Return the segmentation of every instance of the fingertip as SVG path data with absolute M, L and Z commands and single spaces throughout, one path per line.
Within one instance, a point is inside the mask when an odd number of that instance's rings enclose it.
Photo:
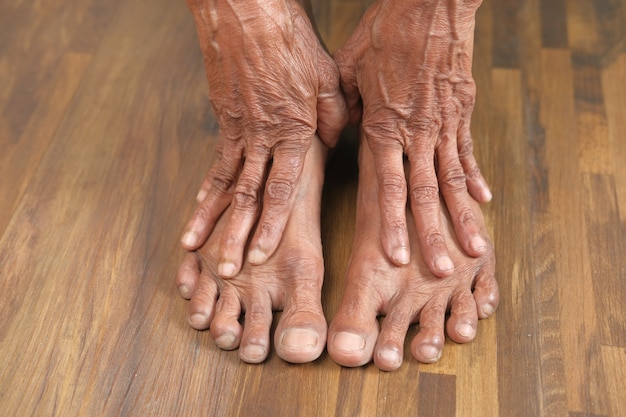
M 199 237 L 195 232 L 190 230 L 190 231 L 185 232 L 181 239 L 181 243 L 184 248 L 190 250 L 198 249 L 197 248 Z
M 446 277 L 450 275 L 454 272 L 455 267 L 453 262 L 451 258 L 447 255 L 442 255 L 435 259 L 433 263 L 433 270 L 432 272 L 441 277 Z

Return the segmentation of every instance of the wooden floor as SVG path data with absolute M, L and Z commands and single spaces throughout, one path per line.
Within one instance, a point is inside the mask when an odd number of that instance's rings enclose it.
M 477 156 L 495 197 L 484 209 L 495 242 L 502 301 L 496 316 L 480 323 L 476 342 L 461 346 L 448 341 L 440 364 L 419 366 L 408 354 L 400 371 L 385 374 L 373 367 L 342 369 L 326 355 L 308 365 L 288 365 L 274 354 L 262 365 L 243 365 L 236 353 L 217 350 L 207 332 L 195 332 L 184 322 L 187 303 L 175 292 L 174 275 L 183 253 L 177 240 L 195 204 L 194 196 L 212 157 L 217 128 L 207 99 L 205 78 L 192 19 L 182 0 L 0 0 L 0 415 L 5 416 L 545 416 L 626 416 L 626 69 L 626 0 L 485 0 L 478 14 L 474 72 L 479 90 L 473 125 Z M 326 276 L 323 298 L 329 320 L 337 310 L 352 239 L 356 183 L 355 149 L 346 142 L 329 164 L 323 212 Z M 366 0 L 319 0 L 315 5 L 320 30 L 332 51 L 346 39 L 365 7 Z

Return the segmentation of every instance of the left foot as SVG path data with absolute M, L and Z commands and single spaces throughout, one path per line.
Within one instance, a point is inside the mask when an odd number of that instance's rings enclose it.
M 452 341 L 463 343 L 471 341 L 475 336 L 478 319 L 487 317 L 495 311 L 499 299 L 497 283 L 494 276 L 495 260 L 492 247 L 488 242 L 483 255 L 477 258 L 466 256 L 455 237 L 451 222 L 443 211 L 440 216 L 447 241 L 451 242 L 450 251 L 455 267 L 454 273 L 446 278 L 440 278 L 433 275 L 419 252 L 419 240 L 409 212 L 408 216 L 412 254 L 408 265 L 399 267 L 391 263 L 386 256 L 380 243 L 380 228 L 381 216 L 378 200 L 378 183 L 373 159 L 366 142 L 362 139 L 359 160 L 359 178 L 355 238 L 346 280 L 346 289 L 339 309 L 330 326 L 328 341 L 328 353 L 338 363 L 345 366 L 361 366 L 373 360 L 380 369 L 389 371 L 399 368 L 403 360 L 404 342 L 410 323 L 419 322 L 419 331 L 411 343 L 411 352 L 418 361 L 426 363 L 436 362 L 441 356 L 445 338 L 444 327 Z M 485 242 L 489 241 L 482 216 L 478 219 Z M 380 329 L 376 318 L 385 315 Z M 451 314 L 446 322 L 446 311 Z M 474 210 L 481 213 L 475 203 Z
M 176 280 L 179 291 L 184 298 L 190 299 L 188 317 L 189 324 L 195 329 L 203 330 L 208 328 L 217 346 L 226 350 L 239 349 L 239 356 L 244 362 L 259 363 L 266 359 L 270 348 L 270 329 L 274 310 L 284 310 L 274 337 L 276 353 L 286 361 L 296 363 L 310 362 L 319 357 L 325 347 L 327 327 L 321 304 L 321 291 L 324 271 L 320 233 L 320 206 L 324 172 L 325 150 L 322 144 L 316 139 L 307 154 L 303 174 L 297 193 L 297 197 L 280 244 L 271 258 L 262 265 L 252 265 L 245 261 L 242 269 L 234 278 L 222 279 L 218 274 L 218 249 L 226 221 L 230 218 L 231 208 L 223 215 L 205 245 L 196 251 L 186 255 L 179 269 Z M 241 314 L 245 314 L 245 322 L 243 326 L 239 322 Z

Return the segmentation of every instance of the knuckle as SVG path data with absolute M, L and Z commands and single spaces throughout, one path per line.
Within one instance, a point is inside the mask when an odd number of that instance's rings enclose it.
M 387 229 L 391 234 L 396 235 L 400 235 L 406 232 L 407 230 L 406 222 L 403 219 L 399 218 L 394 218 L 390 220 L 385 222 L 385 225 Z
M 235 191 L 233 197 L 234 203 L 236 209 L 249 210 L 255 209 L 259 201 L 258 195 L 258 191 L 256 188 L 248 186 L 239 186 Z
M 477 164 L 473 163 L 465 172 L 466 179 L 474 179 L 479 178 L 482 176 L 479 168 Z
M 458 154 L 460 158 L 464 158 L 472 156 L 474 151 L 474 147 L 472 139 L 468 136 L 464 136 L 466 137 L 460 137 L 458 143 Z
M 225 171 L 216 171 L 210 178 L 210 183 L 212 188 L 214 188 L 220 192 L 225 193 L 231 193 L 233 186 L 235 182 L 235 176 Z
M 460 167 L 457 169 L 453 169 L 446 172 L 442 175 L 440 179 L 442 187 L 452 192 L 458 192 L 466 190 L 466 178 L 465 174 Z
M 445 247 L 445 241 L 443 236 L 440 230 L 436 228 L 432 228 L 425 231 L 423 236 L 423 240 L 428 246 L 436 248 L 440 248 Z
M 265 194 L 266 198 L 269 202 L 280 203 L 288 202 L 292 195 L 294 188 L 294 184 L 288 180 L 280 179 L 272 179 L 267 181 Z
M 462 209 L 458 216 L 459 222 L 461 225 L 466 226 L 472 226 L 477 224 L 476 217 L 474 213 L 469 207 L 464 207 L 466 208 Z
M 406 189 L 406 180 L 403 176 L 392 173 L 388 173 L 383 176 L 380 183 L 383 195 L 385 199 L 403 199 L 405 195 Z
M 437 186 L 431 185 L 425 185 L 413 187 L 410 194 L 411 196 L 411 203 L 418 206 L 429 205 L 438 202 L 439 198 L 439 190 Z

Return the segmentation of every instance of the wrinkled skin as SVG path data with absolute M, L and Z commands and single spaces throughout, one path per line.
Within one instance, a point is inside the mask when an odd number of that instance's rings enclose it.
M 244 250 L 254 225 L 258 222 L 255 233 L 249 242 L 248 261 L 259 265 L 269 258 L 278 245 L 295 198 L 295 190 L 301 178 L 303 162 L 316 131 L 326 145 L 333 146 L 347 120 L 347 110 L 339 86 L 339 73 L 335 63 L 322 47 L 303 7 L 293 0 L 187 0 L 193 14 L 204 58 L 211 99 L 220 127 L 220 139 L 217 149 L 218 158 L 210 170 L 198 196 L 201 202 L 186 228 L 181 242 L 186 249 L 196 249 L 205 242 L 219 217 L 228 205 L 232 204 L 230 217 L 221 235 L 217 273 L 224 278 L 234 277 L 241 268 Z
M 481 210 L 472 204 L 472 196 L 479 202 L 490 201 L 491 194 L 473 156 L 470 120 L 474 104 L 475 86 L 471 73 L 473 44 L 474 16 L 481 1 L 461 0 L 380 0 L 367 10 L 354 34 L 334 56 L 340 69 L 342 87 L 349 107 L 351 123 L 360 120 L 375 161 L 380 190 L 378 198 L 382 214 L 382 245 L 387 256 L 396 265 L 409 264 L 410 252 L 405 207 L 408 198 L 419 235 L 419 244 L 429 269 L 441 278 L 453 274 L 454 266 L 448 248 L 450 240 L 444 238 L 440 216 L 439 190 L 443 196 L 450 213 L 456 234 L 464 251 L 473 256 L 482 256 L 490 248 L 481 235 L 477 219 Z M 403 169 L 403 155 L 407 156 L 412 166 L 407 181 Z
M 325 150 L 320 141 L 315 139 L 305 159 L 303 180 L 297 185 L 295 201 L 281 241 L 276 251 L 265 263 L 256 266 L 245 261 L 239 274 L 233 278 L 222 279 L 217 272 L 219 241 L 233 208 L 229 207 L 217 223 L 214 231 L 203 246 L 196 251 L 187 253 L 179 269 L 176 280 L 179 291 L 184 298 L 189 299 L 188 320 L 192 327 L 199 330 L 208 328 L 217 346 L 227 350 L 239 349 L 239 356 L 244 362 L 255 363 L 264 361 L 270 352 L 270 331 L 272 320 L 272 311 L 283 310 L 275 335 L 274 347 L 280 358 L 293 363 L 311 362 L 320 356 L 325 346 L 327 327 L 321 304 L 321 293 L 324 270 L 320 231 L 320 206 L 324 172 Z M 239 321 L 242 314 L 246 317 L 243 326 Z
M 479 318 L 488 318 L 498 306 L 499 294 L 494 274 L 495 258 L 481 215 L 476 218 L 488 248 L 479 258 L 465 255 L 456 238 L 444 206 L 439 214 L 445 238 L 450 242 L 450 254 L 457 267 L 451 276 L 440 278 L 432 274 L 417 249 L 417 235 L 408 212 L 409 234 L 413 250 L 409 264 L 399 267 L 390 262 L 384 254 L 380 241 L 381 212 L 377 203 L 379 190 L 373 158 L 366 141 L 362 141 L 359 164 L 360 168 L 356 226 L 353 249 L 346 279 L 346 287 L 339 310 L 333 319 L 328 332 L 328 352 L 337 363 L 346 366 L 361 366 L 373 360 L 380 369 L 390 371 L 402 366 L 404 345 L 409 324 L 419 322 L 419 331 L 410 344 L 412 356 L 420 362 L 431 363 L 440 359 L 443 350 L 446 333 L 454 342 L 467 343 L 475 337 Z M 385 315 L 379 328 L 377 316 Z M 448 310 L 451 315 L 446 319 Z

